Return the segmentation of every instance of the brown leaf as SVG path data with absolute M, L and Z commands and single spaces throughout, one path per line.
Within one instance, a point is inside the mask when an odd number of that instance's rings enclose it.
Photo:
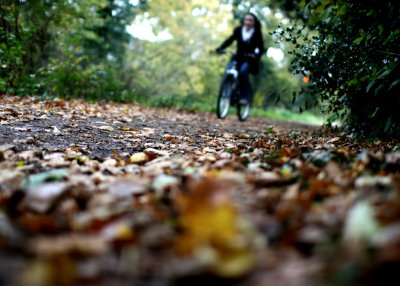
M 113 196 L 120 199 L 128 199 L 134 197 L 132 196 L 137 196 L 142 195 L 147 192 L 149 184 L 149 180 L 144 179 L 144 178 L 135 177 L 131 176 L 133 177 L 128 177 L 121 179 L 119 179 L 112 183 L 112 184 L 108 192 Z
M 102 236 L 96 235 L 69 234 L 67 235 L 63 235 L 52 237 L 46 237 L 44 236 L 35 238 L 31 240 L 28 247 L 30 251 L 38 255 L 50 257 L 51 256 L 63 254 L 69 254 L 89 256 L 95 255 L 99 255 L 103 254 L 108 251 L 109 247 L 106 241 Z

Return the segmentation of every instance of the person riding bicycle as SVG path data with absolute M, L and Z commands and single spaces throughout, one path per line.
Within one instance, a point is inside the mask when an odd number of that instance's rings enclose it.
M 223 42 L 221 46 L 216 49 L 216 53 L 221 53 L 235 41 L 237 42 L 237 53 L 236 60 L 238 64 L 239 71 L 239 78 L 240 104 L 247 104 L 251 97 L 251 86 L 249 76 L 250 73 L 256 75 L 259 70 L 259 63 L 265 52 L 261 23 L 255 14 L 251 13 L 247 13 L 242 20 L 241 25 L 235 28 L 232 35 L 227 40 Z

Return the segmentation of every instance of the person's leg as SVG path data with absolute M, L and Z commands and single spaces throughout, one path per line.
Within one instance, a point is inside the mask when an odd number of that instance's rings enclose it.
M 249 76 L 250 68 L 249 62 L 245 62 L 241 65 L 239 73 L 239 86 L 240 96 L 239 100 L 243 102 L 249 101 L 250 99 L 251 88 Z
M 226 70 L 232 69 L 234 67 L 235 63 L 236 62 L 232 59 L 231 59 L 228 64 Z

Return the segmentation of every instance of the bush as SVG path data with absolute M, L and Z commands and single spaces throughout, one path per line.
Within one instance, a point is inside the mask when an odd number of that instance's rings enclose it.
M 82 97 L 92 100 L 104 100 L 129 101 L 133 97 L 127 89 L 127 84 L 122 80 L 126 46 L 131 38 L 125 28 L 128 23 L 133 19 L 135 9 L 142 5 L 132 5 L 128 0 L 122 1 L 71 1 L 67 0 L 53 1 L 38 0 L 34 1 L 15 1 L 8 0 L 0 2 L 0 92 L 5 92 L 24 95 L 44 95 L 71 98 L 72 97 Z
M 400 104 L 400 69 L 399 65 L 400 59 L 399 45 L 400 39 L 400 11 L 399 4 L 393 0 L 379 1 L 335 1 L 320 0 L 311 2 L 301 1 L 297 2 L 298 16 L 304 21 L 294 23 L 278 30 L 274 33 L 277 38 L 291 44 L 293 48 L 292 53 L 294 57 L 292 68 L 297 73 L 311 74 L 312 82 L 309 86 L 307 92 L 319 98 L 326 103 L 326 112 L 334 115 L 331 120 L 339 118 L 345 122 L 348 128 L 366 136 L 387 137 L 397 137 L 400 133 L 400 113 L 396 110 Z
M 89 64 L 86 57 L 77 57 L 72 54 L 68 54 L 63 58 L 53 59 L 46 68 L 40 70 L 41 82 L 40 87 L 45 90 L 37 90 L 36 93 L 53 95 L 58 97 L 73 98 L 79 97 L 86 98 L 90 100 L 111 100 L 122 101 L 126 95 L 123 82 L 118 77 L 118 75 L 114 67 L 110 65 L 106 66 L 103 64 Z

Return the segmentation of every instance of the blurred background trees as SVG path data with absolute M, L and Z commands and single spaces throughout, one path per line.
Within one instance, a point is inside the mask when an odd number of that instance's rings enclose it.
M 149 1 L 127 0 L 51 1 L 47 0 L 25 1 L 5 0 L 0 5 L 0 35 L 1 39 L 0 54 L 1 67 L 0 72 L 0 90 L 7 93 L 59 96 L 68 98 L 75 97 L 84 97 L 95 100 L 150 101 L 154 104 L 166 106 L 180 104 L 194 108 L 199 106 L 214 107 L 222 74 L 229 57 L 216 57 L 212 52 L 232 31 L 235 25 L 239 25 L 236 4 L 218 0 L 203 1 L 199 0 L 183 1 L 153 0 Z M 299 79 L 288 71 L 289 60 L 285 59 L 278 63 L 271 58 L 264 57 L 260 76 L 255 79 L 256 103 L 259 107 L 269 107 L 280 97 L 279 105 L 288 108 L 292 106 L 290 97 L 293 90 L 298 88 Z M 279 53 L 281 47 L 273 42 L 268 34 L 276 29 L 280 19 L 275 16 L 273 11 L 263 5 L 254 8 L 263 20 L 266 45 L 276 47 Z
M 70 0 L 51 1 L 47 0 L 30 1 L 16 0 L 5 0 L 0 3 L 0 90 L 7 93 L 59 96 L 70 98 L 75 97 L 85 97 L 91 99 L 120 99 L 127 93 L 121 71 L 124 65 L 126 46 L 131 38 L 125 27 L 130 23 L 142 6 L 140 2 L 136 5 L 132 5 L 129 1 L 99 0 L 78 1 Z
M 262 22 L 267 54 L 263 59 L 260 74 L 253 79 L 256 107 L 266 109 L 274 107 L 303 111 L 324 112 L 332 122 L 339 119 L 351 129 L 368 136 L 397 136 L 400 132 L 399 113 L 395 111 L 399 103 L 399 36 L 399 4 L 394 0 L 377 1 L 283 0 L 207 0 L 176 1 L 172 0 L 56 0 L 3 0 L 0 4 L 0 93 L 65 97 L 66 98 L 82 97 L 92 100 L 138 101 L 156 105 L 211 110 L 214 106 L 223 70 L 229 59 L 211 53 L 230 33 L 244 13 L 250 10 L 259 16 Z

